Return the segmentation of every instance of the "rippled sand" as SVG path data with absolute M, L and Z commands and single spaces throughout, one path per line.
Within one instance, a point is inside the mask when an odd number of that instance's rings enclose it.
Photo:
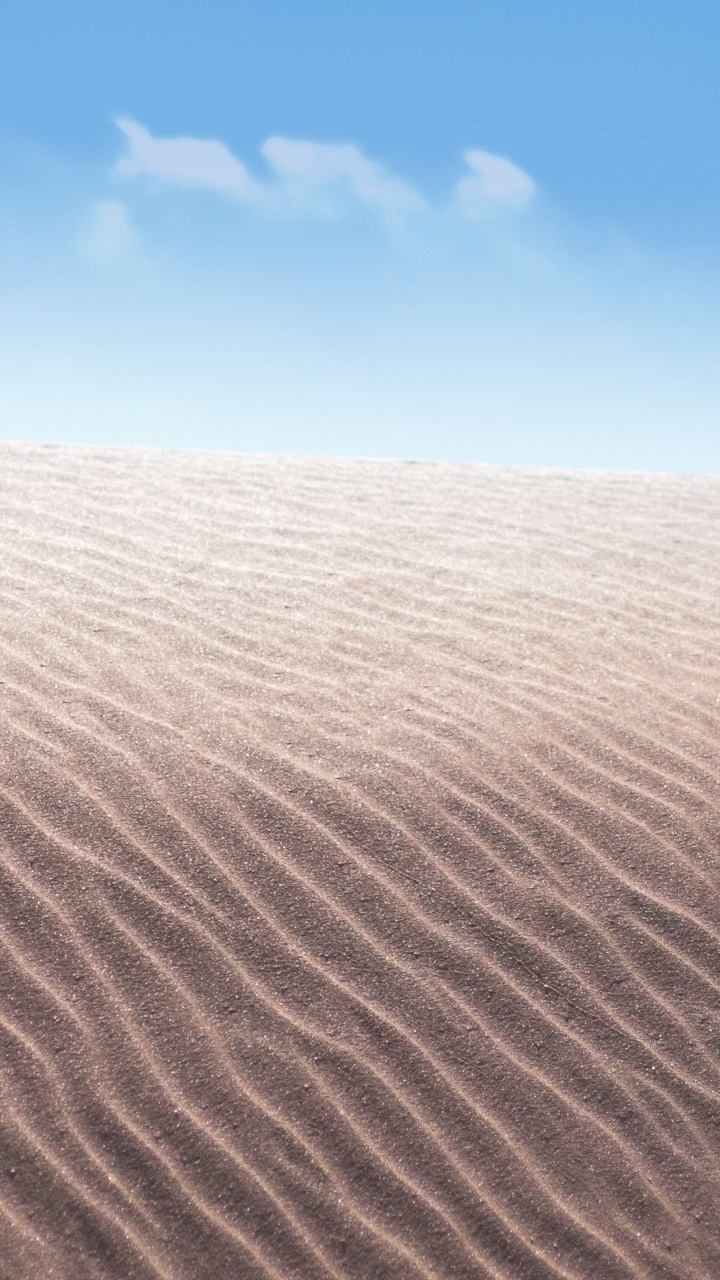
M 515 470 L 467 466 L 0 445 L 0 1244 L 4 1277 L 116 1280 L 331 1280 L 551 1280 L 720 1277 L 720 480 L 700 478 Z

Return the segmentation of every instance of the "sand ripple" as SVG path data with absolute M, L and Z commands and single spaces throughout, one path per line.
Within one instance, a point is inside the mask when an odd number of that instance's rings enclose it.
M 0 450 L 0 1247 L 8 1276 L 188 1280 L 408 1280 L 713 1279 L 720 1275 L 720 480 L 9 445 Z

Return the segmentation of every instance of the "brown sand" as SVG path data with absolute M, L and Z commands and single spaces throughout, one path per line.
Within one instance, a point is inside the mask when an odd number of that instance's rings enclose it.
M 372 1280 L 720 1277 L 720 480 L 30 446 L 0 446 L 0 707 L 0 1277 Z

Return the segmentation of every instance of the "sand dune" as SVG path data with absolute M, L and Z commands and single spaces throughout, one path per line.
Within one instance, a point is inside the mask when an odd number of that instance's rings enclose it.
M 505 470 L 475 467 L 6 445 L 0 447 L 0 1274 L 4 1277 L 328 1280 L 546 1280 L 720 1277 L 720 480 Z

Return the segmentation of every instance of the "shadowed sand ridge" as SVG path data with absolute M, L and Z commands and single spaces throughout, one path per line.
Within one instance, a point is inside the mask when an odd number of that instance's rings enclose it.
M 12 1280 L 236 1280 L 580 1280 L 717 1280 L 720 1264 L 720 480 L 499 469 L 480 467 L 1 445 L 0 462 L 0 1255 Z

